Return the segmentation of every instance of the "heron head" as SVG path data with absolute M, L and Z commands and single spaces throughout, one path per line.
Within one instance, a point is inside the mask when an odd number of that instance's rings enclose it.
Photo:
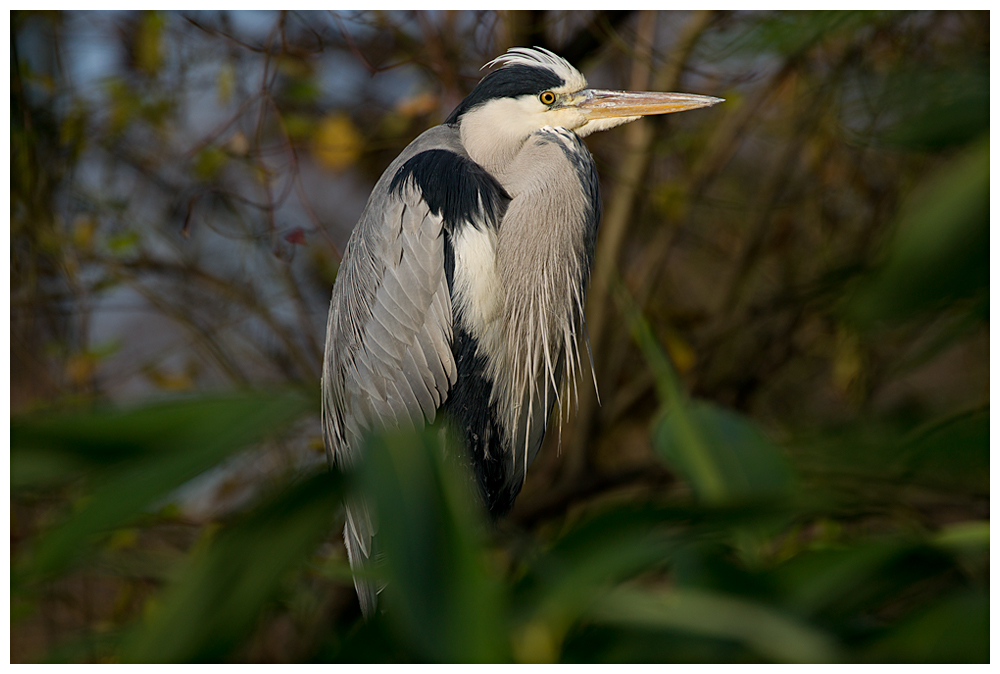
M 583 136 L 636 120 L 643 116 L 664 114 L 714 105 L 724 99 L 691 94 L 600 90 L 588 88 L 586 78 L 564 59 L 545 49 L 516 47 L 483 67 L 500 66 L 485 77 L 451 114 L 445 123 L 460 125 L 463 140 L 476 160 L 482 162 L 509 154 L 532 133 L 546 126 L 567 128 Z

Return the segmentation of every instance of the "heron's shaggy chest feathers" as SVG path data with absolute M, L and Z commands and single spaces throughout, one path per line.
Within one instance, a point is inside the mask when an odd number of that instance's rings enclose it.
M 596 174 L 591 156 L 577 136 L 566 129 L 548 127 L 532 133 L 507 165 L 494 175 L 511 199 L 497 228 L 464 227 L 450 233 L 455 265 L 452 293 L 456 329 L 457 361 L 460 379 L 455 392 L 460 399 L 467 397 L 462 386 L 477 386 L 489 401 L 479 400 L 481 407 L 490 410 L 490 418 L 467 418 L 462 422 L 489 508 L 497 515 L 509 508 L 521 487 L 526 469 L 539 449 L 553 405 L 558 401 L 570 402 L 561 392 L 563 381 L 574 384 L 580 369 L 579 341 L 583 331 L 583 304 L 599 216 Z M 462 418 L 464 409 L 453 415 Z

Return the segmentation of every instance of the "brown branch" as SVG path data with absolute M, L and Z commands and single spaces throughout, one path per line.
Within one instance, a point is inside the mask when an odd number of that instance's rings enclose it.
M 189 16 L 184 16 L 185 20 L 196 28 L 213 37 L 221 37 L 243 48 L 256 53 L 266 54 L 270 54 L 270 43 L 263 47 L 251 45 L 220 29 L 207 26 Z
M 628 19 L 634 14 L 636 10 L 626 10 L 622 11 L 598 11 L 587 25 L 579 30 L 565 45 L 559 48 L 559 54 L 572 63 L 579 63 L 590 57 L 606 43 L 608 36 L 612 34 Z
M 306 372 L 312 375 L 314 379 L 318 381 L 321 373 L 321 364 L 323 360 L 323 351 L 317 340 L 316 330 L 308 313 L 305 299 L 291 271 L 291 265 L 279 261 L 278 263 L 282 270 L 282 277 L 290 294 L 299 323 L 301 333 L 303 334 L 312 357 L 312 368 Z
M 768 101 L 798 69 L 803 55 L 798 53 L 787 59 L 780 69 L 771 78 L 750 100 L 736 109 L 734 113 L 724 116 L 721 125 L 713 131 L 710 144 L 693 170 L 687 197 L 689 203 L 697 202 L 739 149 L 751 123 L 758 119 L 760 111 Z M 646 253 L 638 262 L 634 273 L 637 302 L 642 306 L 646 306 L 652 290 L 657 287 L 666 267 L 663 263 L 669 256 L 675 242 L 688 223 L 680 222 L 673 226 L 665 226 L 659 229 L 653 241 L 645 249 Z
M 745 242 L 728 283 L 720 296 L 716 316 L 731 314 L 746 283 L 747 278 L 758 258 L 769 231 L 768 226 L 788 183 L 794 176 L 794 172 L 799 166 L 801 154 L 805 150 L 808 137 L 819 123 L 835 87 L 846 65 L 855 57 L 858 49 L 855 45 L 845 51 L 833 72 L 815 92 L 805 107 L 805 112 L 800 118 L 792 137 L 778 158 L 774 172 L 761 190 L 757 205 L 751 212 L 756 212 L 756 216 L 747 229 L 750 233 Z
M 625 128 L 624 150 L 618 178 L 600 227 L 590 292 L 587 303 L 587 326 L 592 353 L 600 360 L 608 298 L 609 281 L 617 266 L 635 196 L 649 161 L 649 145 L 652 139 L 652 132 L 646 120 L 640 120 Z M 587 449 L 592 435 L 594 412 L 598 403 L 597 394 L 584 385 L 581 392 L 578 414 L 564 463 L 564 479 L 574 481 L 586 470 L 589 459 Z M 644 11 L 640 15 L 636 39 L 636 53 L 629 87 L 634 90 L 648 89 L 650 75 L 649 58 L 655 33 L 656 12 Z M 600 371 L 598 363 L 593 366 Z
M 284 146 L 289 156 L 289 161 L 292 178 L 299 200 L 315 228 L 335 253 L 338 263 L 342 260 L 342 253 L 329 234 L 312 207 L 305 192 L 299 168 L 298 154 L 287 130 L 284 118 L 273 97 L 267 96 L 273 105 L 278 125 L 284 140 Z
M 230 118 L 219 125 L 194 145 L 186 152 L 182 154 L 180 158 L 184 160 L 190 160 L 203 149 L 213 142 L 223 133 L 246 113 L 250 106 L 254 104 L 263 93 L 257 93 L 247 98 Z
M 290 357 L 300 371 L 302 377 L 307 378 L 315 372 L 315 365 L 302 350 L 288 330 L 277 321 L 267 306 L 258 301 L 256 292 L 249 288 L 245 288 L 215 276 L 198 267 L 191 265 L 182 265 L 144 256 L 132 260 L 122 261 L 111 258 L 92 258 L 97 262 L 110 269 L 134 277 L 137 272 L 148 272 L 196 281 L 222 296 L 235 300 L 241 305 L 260 318 L 275 334 L 283 343 Z
M 361 51 L 351 35 L 346 29 L 340 16 L 335 12 L 328 10 L 328 12 L 333 18 L 337 24 L 340 34 L 349 50 L 365 68 L 371 77 L 379 72 L 379 68 L 373 66 Z
M 167 317 L 171 318 L 195 337 L 195 344 L 200 345 L 209 358 L 215 361 L 225 374 L 236 384 L 240 386 L 245 386 L 249 384 L 249 380 L 237 363 L 232 360 L 222 347 L 218 344 L 210 331 L 192 319 L 188 314 L 164 300 L 154 292 L 143 285 L 135 275 L 129 275 L 128 279 L 131 286 L 151 304 Z

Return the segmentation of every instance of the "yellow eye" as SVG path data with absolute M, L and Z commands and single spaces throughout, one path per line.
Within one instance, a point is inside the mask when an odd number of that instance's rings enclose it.
M 556 100 L 556 96 L 550 91 L 546 91 L 540 94 L 539 99 L 544 105 L 552 105 Z

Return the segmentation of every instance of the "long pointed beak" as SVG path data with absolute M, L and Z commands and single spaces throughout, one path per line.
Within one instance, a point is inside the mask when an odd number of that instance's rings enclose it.
M 576 107 L 584 111 L 590 119 L 636 117 L 671 113 L 711 106 L 724 101 L 722 98 L 694 94 L 647 92 L 619 91 L 590 89 L 582 92 L 586 96 L 583 100 L 576 103 Z

